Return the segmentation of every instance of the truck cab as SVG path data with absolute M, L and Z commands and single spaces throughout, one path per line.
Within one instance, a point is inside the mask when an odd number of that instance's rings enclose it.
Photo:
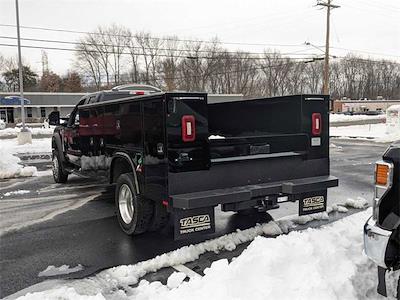
M 373 215 L 369 218 L 364 227 L 364 247 L 366 255 L 378 266 L 378 293 L 387 297 L 385 274 L 387 270 L 395 271 L 400 269 L 400 140 L 389 147 L 382 156 L 382 160 L 378 161 L 375 166 L 373 210 Z M 400 300 L 400 277 L 396 295 Z

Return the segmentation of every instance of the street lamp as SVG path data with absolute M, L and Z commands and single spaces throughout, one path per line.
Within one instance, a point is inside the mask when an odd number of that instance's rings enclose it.
M 18 135 L 18 144 L 23 144 L 32 143 L 32 136 L 30 131 L 26 128 L 25 123 L 24 97 L 23 92 L 23 73 L 22 58 L 21 51 L 20 32 L 19 15 L 19 11 L 18 0 L 15 0 L 16 12 L 17 34 L 18 54 L 19 76 L 19 83 L 21 103 L 21 110 L 22 128 Z

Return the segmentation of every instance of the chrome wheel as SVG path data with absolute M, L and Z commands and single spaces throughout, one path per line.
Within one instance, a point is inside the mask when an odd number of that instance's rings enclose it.
M 59 164 L 58 160 L 57 155 L 53 155 L 53 157 L 52 170 L 54 178 L 58 178 L 59 174 Z
M 133 198 L 132 192 L 127 184 L 122 184 L 119 190 L 118 197 L 118 202 L 120 214 L 122 219 L 123 219 L 124 223 L 128 224 L 132 221 L 134 213 Z

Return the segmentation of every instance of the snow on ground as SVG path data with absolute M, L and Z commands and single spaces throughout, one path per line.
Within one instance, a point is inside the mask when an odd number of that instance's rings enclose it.
M 236 299 L 378 299 L 376 292 L 376 266 L 363 254 L 363 225 L 371 213 L 371 208 L 320 228 L 288 232 L 297 219 L 283 219 L 259 225 L 243 231 L 238 230 L 233 233 L 195 245 L 190 245 L 137 264 L 115 267 L 101 272 L 95 276 L 80 280 L 60 281 L 50 289 L 29 293 L 19 299 L 80 299 Z M 181 273 L 174 273 L 167 279 L 167 285 L 157 282 L 140 281 L 137 287 L 131 287 L 145 274 L 165 267 L 183 264 L 197 259 L 202 254 L 208 251 L 216 252 L 235 249 L 236 245 L 254 240 L 241 255 L 230 262 L 225 259 L 218 260 L 205 270 L 203 277 L 193 277 L 184 282 L 186 275 Z M 389 295 L 393 295 L 399 272 L 388 274 L 387 279 Z M 350 206 L 359 206 L 363 201 L 359 198 L 346 204 Z M 324 218 L 328 215 L 319 214 L 314 218 Z M 278 237 L 274 238 L 261 237 L 262 234 Z
M 18 133 L 20 132 L 21 128 L 15 127 L 13 128 L 7 128 L 0 130 L 0 138 L 8 138 L 17 137 Z M 37 127 L 31 128 L 27 127 L 31 132 L 33 137 L 36 135 L 52 135 L 54 130 L 54 126 L 52 126 L 48 128 L 35 128 Z
M 30 144 L 18 145 L 16 137 L 15 139 L 0 139 L 0 149 L 8 150 L 6 151 L 13 154 L 32 153 L 42 153 L 44 152 L 51 153 L 51 139 L 50 137 L 48 138 L 33 138 L 32 140 L 32 144 Z
M 3 148 L 0 140 L 0 179 L 12 178 L 17 177 L 28 177 L 36 175 L 37 170 L 36 167 L 30 166 L 25 167 L 19 164 L 22 161 L 17 157 L 7 151 L 7 148 Z
M 28 166 L 25 167 L 20 164 L 21 159 L 14 155 L 18 154 L 27 153 L 31 154 L 36 153 L 51 152 L 51 138 L 43 138 L 39 139 L 32 139 L 32 144 L 18 145 L 17 139 L 0 139 L 0 179 L 10 178 L 17 177 L 27 177 L 37 175 L 37 171 L 36 167 Z
M 4 196 L 7 197 L 13 195 L 20 195 L 30 193 L 30 191 L 28 190 L 15 190 L 17 191 L 13 191 L 5 193 Z
M 385 122 L 380 124 L 353 125 L 349 126 L 337 127 L 330 126 L 330 135 L 335 137 L 346 138 L 350 138 L 373 139 L 377 142 L 392 142 L 400 139 L 400 131 L 390 134 L 386 133 L 386 126 Z
M 79 264 L 75 267 L 70 268 L 69 265 L 63 265 L 59 267 L 56 267 L 52 265 L 48 266 L 45 270 L 41 271 L 38 275 L 40 277 L 47 277 L 61 275 L 68 274 L 76 272 L 83 270 L 83 266 L 80 264 Z
M 358 121 L 367 120 L 365 121 L 372 120 L 384 120 L 386 119 L 386 115 L 385 114 L 377 115 L 372 115 L 374 116 L 368 115 L 353 115 L 335 114 L 330 114 L 330 123 L 345 122 Z

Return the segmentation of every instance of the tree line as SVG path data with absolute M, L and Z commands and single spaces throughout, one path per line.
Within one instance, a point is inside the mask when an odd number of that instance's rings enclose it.
M 75 59 L 73 66 L 76 86 L 87 91 L 107 89 L 117 85 L 128 83 L 139 83 L 153 85 L 165 90 L 205 91 L 211 93 L 243 94 L 247 96 L 272 96 L 303 93 L 322 93 L 322 84 L 323 61 L 318 58 L 299 59 L 287 56 L 273 49 L 267 49 L 258 54 L 242 51 L 229 51 L 216 39 L 207 42 L 201 41 L 183 41 L 174 36 L 162 38 L 157 38 L 146 32 L 134 32 L 122 26 L 112 25 L 98 28 L 93 32 L 86 34 L 74 43 Z M 394 61 L 365 59 L 356 55 L 348 55 L 341 58 L 332 58 L 330 66 L 330 93 L 333 98 L 347 97 L 354 99 L 366 98 L 373 99 L 381 96 L 387 99 L 400 98 L 400 64 Z M 38 80 L 38 89 L 55 90 L 64 86 L 54 73 L 50 73 Z M 6 81 L 6 89 L 10 87 Z M 42 81 L 51 83 L 41 84 Z

